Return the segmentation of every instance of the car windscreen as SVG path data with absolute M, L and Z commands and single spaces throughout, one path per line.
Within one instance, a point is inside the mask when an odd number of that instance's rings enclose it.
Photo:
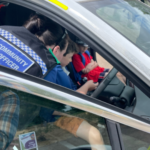
M 149 56 L 150 56 L 150 8 L 141 2 L 140 2 L 136 0 L 87 0 L 89 1 L 80 2 L 81 5 L 90 11 L 103 20 L 123 35 L 138 47 Z

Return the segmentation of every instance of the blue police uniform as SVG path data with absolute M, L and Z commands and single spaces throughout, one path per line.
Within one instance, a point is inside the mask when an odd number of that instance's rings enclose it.
M 4 26 L 0 26 L 0 65 L 16 70 L 22 72 L 27 73 L 34 76 L 42 78 L 54 67 L 57 65 L 56 61 L 46 48 L 43 43 L 25 28 L 24 27 Z M 5 124 L 5 128 L 1 127 L 1 131 L 2 131 L 7 135 L 8 139 L 8 141 L 6 147 L 6 149 L 13 139 L 16 133 L 18 125 L 19 115 L 20 102 L 18 97 L 17 95 L 15 96 L 11 91 L 6 91 L 0 94 L 1 101 L 0 105 L 1 109 L 3 109 L 4 112 L 1 119 Z M 7 107 L 12 108 L 9 106 L 13 106 L 13 111 L 9 112 L 9 108 L 8 110 Z M 13 97 L 8 96 L 11 95 L 13 94 Z M 6 104 L 6 98 L 8 99 Z
M 24 27 L 6 26 L 0 26 L 0 65 L 2 65 L 21 72 L 28 73 L 28 74 L 42 78 L 47 75 L 47 73 L 57 65 L 57 63 L 55 59 L 40 40 L 37 38 L 25 28 Z
M 24 27 L 6 26 L 1 26 L 0 29 L 0 65 L 2 65 L 21 72 L 28 73 L 28 74 L 42 78 L 44 78 L 49 81 L 57 84 L 61 85 L 70 89 L 76 90 L 76 88 L 70 78 L 65 74 L 60 65 L 56 65 L 58 64 L 58 60 L 54 57 L 52 51 L 50 50 L 48 51 L 42 42 L 31 33 L 25 28 Z M 43 108 L 41 108 L 40 115 L 44 120 L 50 121 L 54 121 L 55 119 L 56 118 L 52 115 L 54 110 Z
M 16 70 L 22 72 L 38 77 L 43 78 L 48 74 L 50 70 L 54 68 L 57 64 L 56 60 L 53 56 L 47 49 L 44 45 L 36 36 L 29 32 L 26 28 L 22 27 L 8 26 L 0 26 L 0 65 Z M 19 104 L 16 111 L 16 112 L 10 114 L 14 114 L 14 116 L 12 116 L 12 121 L 13 121 L 15 116 L 16 121 L 15 123 L 10 121 L 7 117 L 10 116 L 7 111 L 7 116 L 6 118 L 5 116 L 6 120 L 12 125 L 6 130 L 11 129 L 10 133 L 9 131 L 9 143 L 7 144 L 11 143 L 11 142 L 14 137 L 18 124 L 18 118 L 17 114 L 19 114 Z M 54 110 L 48 110 L 48 114 L 49 113 L 51 117 L 50 121 L 54 120 L 52 115 Z M 47 121 L 47 118 L 43 118 L 46 119 Z

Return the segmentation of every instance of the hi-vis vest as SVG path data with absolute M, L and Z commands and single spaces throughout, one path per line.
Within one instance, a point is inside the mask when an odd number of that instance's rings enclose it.
M 55 58 L 54 58 L 39 39 L 37 38 L 25 28 L 24 27 L 4 26 L 0 26 L 0 65 L 22 72 L 27 73 L 34 76 L 43 78 L 43 77 L 47 75 L 47 73 L 57 65 Z

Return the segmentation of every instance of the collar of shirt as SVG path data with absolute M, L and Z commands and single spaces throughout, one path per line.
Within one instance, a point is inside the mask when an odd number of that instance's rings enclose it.
M 53 49 L 48 48 L 50 49 L 48 49 L 49 51 L 55 59 L 58 65 L 59 64 L 60 64 L 59 60 L 57 59 L 52 50 Z

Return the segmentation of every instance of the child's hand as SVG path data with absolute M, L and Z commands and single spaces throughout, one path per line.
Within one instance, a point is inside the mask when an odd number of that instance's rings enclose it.
M 93 64 L 95 68 L 99 65 L 98 64 L 95 60 L 94 63 L 95 64 Z
M 81 71 L 85 74 L 88 73 L 99 65 L 96 63 L 98 62 L 92 61 Z
M 97 67 L 98 65 L 99 64 L 95 61 L 93 61 L 86 66 L 89 67 L 90 71 Z
M 94 61 L 90 63 L 86 66 L 86 69 L 90 71 L 93 69 Z
M 93 66 L 93 62 L 92 62 L 88 64 L 82 71 L 84 74 L 88 73 L 92 70 Z
M 85 74 L 86 74 L 90 71 L 89 70 L 85 68 L 81 71 Z
M 98 65 L 98 63 L 92 59 L 91 60 L 92 65 L 93 63 L 93 68 L 97 67 Z
M 91 63 L 92 62 L 95 60 L 91 59 Z
M 92 91 L 96 89 L 98 86 L 98 82 L 96 83 L 93 82 L 93 80 L 90 80 L 85 83 L 87 83 L 89 88 L 88 87 L 88 91 Z

